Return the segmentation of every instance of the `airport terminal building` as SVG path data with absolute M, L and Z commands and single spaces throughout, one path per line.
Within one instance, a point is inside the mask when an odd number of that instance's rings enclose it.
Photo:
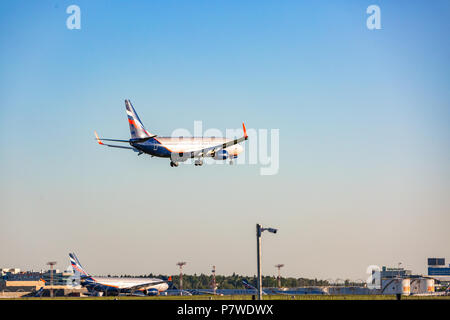
M 445 258 L 428 258 L 428 276 L 434 278 L 442 283 L 450 283 L 450 263 L 447 267 L 445 263 Z

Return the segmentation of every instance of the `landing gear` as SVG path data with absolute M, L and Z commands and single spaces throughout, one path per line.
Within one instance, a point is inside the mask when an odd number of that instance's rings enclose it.
M 170 164 L 171 167 L 178 167 L 179 164 L 176 162 L 171 161 Z
M 232 165 L 234 164 L 233 160 L 231 158 L 229 164 Z
M 203 161 L 201 160 L 195 160 L 195 164 L 194 162 L 195 166 L 202 166 L 203 165 Z

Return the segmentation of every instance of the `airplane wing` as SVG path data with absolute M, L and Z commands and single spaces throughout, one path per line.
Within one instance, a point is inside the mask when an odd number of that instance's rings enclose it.
M 247 131 L 246 130 L 244 122 L 243 124 L 242 123 L 243 127 L 244 136 L 240 138 L 236 139 L 214 146 L 194 151 L 187 152 L 175 153 L 173 154 L 177 157 L 184 158 L 184 159 L 189 158 L 204 157 L 208 155 L 226 148 L 244 141 L 248 139 Z
M 97 142 L 101 145 L 117 148 L 128 149 L 132 150 L 136 152 L 141 152 L 137 149 L 132 147 L 123 146 L 108 144 L 103 143 L 103 140 L 106 141 L 111 141 L 129 143 L 129 141 L 127 140 L 109 139 L 102 139 L 99 138 L 97 133 L 95 132 L 94 131 L 96 138 Z
M 189 292 L 193 295 L 198 295 L 202 294 L 207 295 L 218 295 L 218 296 L 223 295 L 216 292 L 215 294 L 214 293 L 214 291 L 209 291 L 197 289 L 192 289 L 194 290 L 189 290 Z

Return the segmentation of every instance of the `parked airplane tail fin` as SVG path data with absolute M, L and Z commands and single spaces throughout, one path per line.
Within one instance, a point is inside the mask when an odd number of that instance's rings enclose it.
M 137 139 L 148 138 L 152 136 L 154 136 L 148 132 L 143 125 L 131 103 L 130 100 L 125 100 L 126 111 L 130 128 L 131 138 L 133 139 Z
M 84 269 L 81 265 L 78 259 L 74 253 L 69 253 L 69 256 L 72 267 L 73 268 L 75 273 L 79 273 L 81 277 L 84 276 L 88 277 L 89 275 Z
M 244 284 L 245 289 L 250 290 L 257 290 L 254 286 L 250 285 L 246 280 L 242 280 L 243 286 Z

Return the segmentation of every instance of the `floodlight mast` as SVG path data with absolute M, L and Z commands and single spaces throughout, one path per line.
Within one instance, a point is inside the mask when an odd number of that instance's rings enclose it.
M 277 280 L 278 286 L 278 288 L 281 288 L 281 268 L 284 267 L 284 264 L 278 264 L 274 266 L 277 268 L 278 268 L 278 280 L 277 278 L 278 282 Z
M 53 282 L 53 266 L 57 264 L 57 262 L 55 261 L 46 262 L 48 263 L 46 264 L 50 266 L 50 297 L 54 297 L 53 287 L 54 283 Z
M 182 294 L 183 290 L 183 275 L 182 270 L 183 266 L 187 264 L 187 262 L 181 261 L 182 262 L 177 262 L 177 264 L 175 265 L 179 266 L 180 270 L 179 283 L 180 291 L 180 295 L 184 295 Z
M 262 300 L 262 282 L 261 261 L 261 235 L 263 231 L 268 231 L 272 233 L 276 234 L 278 230 L 274 228 L 263 228 L 260 224 L 256 224 L 257 247 L 257 282 L 258 300 Z
M 216 268 L 214 264 L 212 271 L 213 278 L 212 281 L 213 294 L 216 295 L 216 291 L 217 287 L 216 282 Z

